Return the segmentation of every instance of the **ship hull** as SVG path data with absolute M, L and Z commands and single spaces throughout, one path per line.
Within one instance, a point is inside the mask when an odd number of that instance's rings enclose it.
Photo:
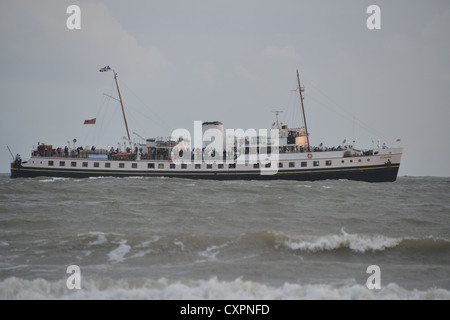
M 194 171 L 142 170 L 95 170 L 40 168 L 24 167 L 24 166 L 12 163 L 11 166 L 11 178 L 31 178 L 45 176 L 51 177 L 72 178 L 105 177 L 131 177 L 129 176 L 186 178 L 193 179 L 228 180 L 286 180 L 307 181 L 326 180 L 331 179 L 336 180 L 341 179 L 372 182 L 392 182 L 396 181 L 400 164 L 396 164 L 368 166 L 359 166 L 348 168 L 332 168 L 309 170 L 279 170 L 273 174 L 262 174 L 260 170 L 238 171 L 229 171 L 225 172 L 216 170 L 204 171 Z

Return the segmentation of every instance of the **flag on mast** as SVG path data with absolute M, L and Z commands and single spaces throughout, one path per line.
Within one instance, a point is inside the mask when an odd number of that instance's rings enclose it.
M 101 72 L 106 72 L 112 69 L 110 67 L 109 65 L 104 67 L 99 70 Z
M 84 124 L 95 124 L 96 122 L 96 118 L 92 118 L 94 119 L 86 120 L 85 119 Z

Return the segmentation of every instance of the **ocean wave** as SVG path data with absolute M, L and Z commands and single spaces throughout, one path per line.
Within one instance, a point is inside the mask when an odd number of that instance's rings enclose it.
M 436 252 L 443 251 L 448 253 L 450 249 L 450 240 L 445 238 L 429 236 L 424 238 L 404 238 L 401 245 L 406 248 L 410 249 L 419 250 L 424 250 L 428 252 Z
M 377 234 L 349 234 L 342 229 L 340 234 L 335 234 L 319 236 L 315 235 L 289 235 L 279 232 L 266 232 L 265 237 L 271 239 L 276 247 L 284 247 L 296 251 L 311 253 L 323 252 L 344 249 L 348 249 L 357 253 L 378 252 L 396 248 L 419 250 L 421 249 L 428 250 L 443 250 L 445 251 L 450 249 L 450 240 L 442 238 L 435 238 L 431 236 L 425 238 L 403 237 L 393 237 Z
M 388 248 L 392 248 L 398 245 L 403 240 L 400 238 L 393 238 L 375 234 L 349 234 L 342 231 L 342 234 L 338 235 L 312 236 L 302 236 L 297 239 L 295 238 L 289 238 L 283 241 L 283 245 L 293 250 L 308 252 L 330 251 L 342 248 L 347 248 L 354 252 L 363 253 L 367 251 L 382 251 Z
M 335 286 L 324 284 L 307 284 L 285 283 L 279 286 L 274 286 L 252 281 L 245 281 L 240 278 L 230 281 L 223 281 L 213 278 L 206 280 L 195 280 L 185 279 L 171 280 L 163 278 L 157 280 L 147 279 L 81 279 L 81 289 L 69 290 L 64 280 L 52 281 L 41 279 L 29 280 L 13 277 L 0 281 L 0 298 L 6 300 L 18 299 L 23 300 L 35 299 L 46 300 L 63 300 L 67 299 L 84 300 L 148 300 L 242 300 L 388 300 L 450 300 L 450 291 L 444 289 L 436 288 L 425 290 L 408 290 L 394 283 L 384 286 L 379 290 L 369 290 L 366 286 L 358 284 L 351 280 L 346 284 Z

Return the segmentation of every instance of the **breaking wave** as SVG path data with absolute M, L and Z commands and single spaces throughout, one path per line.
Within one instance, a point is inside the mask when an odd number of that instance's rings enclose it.
M 245 281 L 240 278 L 230 281 L 223 281 L 213 278 L 206 280 L 171 280 L 163 278 L 157 280 L 145 279 L 122 279 L 118 280 L 106 279 L 81 280 L 81 290 L 69 290 L 64 280 L 50 281 L 43 279 L 28 280 L 12 277 L 0 282 L 0 298 L 10 300 L 14 299 L 25 300 L 33 299 L 54 300 L 74 299 L 83 300 L 104 300 L 108 299 L 121 300 L 221 300 L 325 300 L 383 300 L 387 299 L 408 300 L 450 300 L 450 291 L 436 288 L 422 291 L 418 290 L 407 290 L 394 283 L 390 283 L 379 290 L 370 290 L 365 287 L 350 280 L 345 284 L 338 287 L 322 284 L 310 284 L 306 285 L 286 283 L 280 286 L 271 286 L 252 281 Z
M 342 230 L 342 234 L 335 235 L 315 236 L 303 236 L 296 238 L 289 238 L 281 243 L 292 250 L 297 250 L 307 252 L 312 252 L 329 251 L 343 248 L 347 248 L 354 252 L 363 253 L 367 251 L 382 251 L 388 248 L 396 247 L 403 240 L 400 238 L 393 238 L 375 234 L 371 235 L 359 234 L 349 234 Z
M 340 234 L 335 234 L 319 236 L 313 235 L 288 235 L 284 233 L 272 232 L 268 232 L 265 236 L 272 239 L 276 247 L 284 247 L 296 251 L 313 253 L 330 251 L 342 249 L 348 249 L 356 253 L 377 252 L 395 248 L 413 249 L 418 250 L 422 249 L 427 250 L 450 250 L 450 240 L 441 238 L 428 237 L 426 238 L 390 237 L 378 234 L 351 234 L 347 233 L 342 229 Z

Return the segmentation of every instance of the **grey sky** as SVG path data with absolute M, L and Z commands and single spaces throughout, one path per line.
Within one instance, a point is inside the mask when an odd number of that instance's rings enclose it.
M 357 147 L 370 148 L 373 140 L 395 146 L 395 140 L 400 137 L 405 150 L 399 175 L 421 175 L 450 176 L 450 125 L 450 1 L 360 1 L 284 1 L 212 1 L 200 0 L 170 1 L 44 1 L 0 0 L 0 7 L 0 131 L 0 172 L 9 172 L 10 157 L 6 145 L 26 159 L 38 141 L 61 147 L 75 138 L 84 146 L 95 144 L 98 148 L 116 144 L 125 134 L 119 103 L 105 98 L 104 93 L 116 96 L 112 72 L 100 73 L 99 68 L 109 65 L 118 72 L 130 130 L 146 138 L 169 134 L 176 128 L 193 129 L 193 120 L 222 121 L 226 128 L 269 128 L 274 120 L 273 110 L 284 110 L 279 119 L 291 125 L 299 125 L 299 109 L 295 94 L 297 68 L 305 88 L 305 107 L 312 144 L 334 146 L 355 139 Z M 381 7 L 381 30 L 368 30 L 366 8 L 373 3 Z M 71 3 L 81 7 L 81 30 L 68 30 L 66 9 Z M 83 121 L 94 117 L 98 119 L 95 126 L 83 125 Z

